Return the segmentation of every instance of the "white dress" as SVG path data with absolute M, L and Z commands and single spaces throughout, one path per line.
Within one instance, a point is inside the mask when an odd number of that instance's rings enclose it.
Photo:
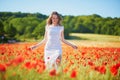
M 54 68 L 57 69 L 58 67 L 56 64 L 56 59 L 60 56 L 62 55 L 61 38 L 61 31 L 65 30 L 64 29 L 64 27 L 62 26 L 54 26 L 50 25 L 46 27 L 47 35 L 47 41 L 45 47 L 45 51 L 43 52 L 45 52 L 44 56 L 46 68 L 49 69 L 53 68 L 53 64 L 54 66 Z

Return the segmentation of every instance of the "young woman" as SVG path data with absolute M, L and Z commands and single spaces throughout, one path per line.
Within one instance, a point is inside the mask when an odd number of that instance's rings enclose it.
M 47 20 L 47 24 L 45 28 L 45 32 L 44 39 L 39 43 L 31 47 L 31 49 L 37 48 L 39 46 L 44 43 L 46 43 L 45 46 L 44 51 L 45 55 L 44 53 L 45 64 L 47 69 L 51 69 L 53 68 L 57 69 L 59 64 L 61 61 L 62 52 L 61 41 L 66 44 L 74 48 L 75 49 L 77 49 L 77 46 L 70 43 L 64 39 L 64 28 L 61 24 L 61 16 L 56 12 L 52 12 L 48 19 Z

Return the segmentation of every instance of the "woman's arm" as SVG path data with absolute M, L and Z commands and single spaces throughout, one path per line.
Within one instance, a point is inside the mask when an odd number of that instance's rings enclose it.
M 65 30 L 61 31 L 61 41 L 66 44 L 74 48 L 75 49 L 77 49 L 77 46 L 72 44 L 69 42 L 65 40 L 64 35 L 64 31 Z
M 47 31 L 45 31 L 44 38 L 44 39 L 37 44 L 33 46 L 30 47 L 31 51 L 32 50 L 38 47 L 47 41 Z

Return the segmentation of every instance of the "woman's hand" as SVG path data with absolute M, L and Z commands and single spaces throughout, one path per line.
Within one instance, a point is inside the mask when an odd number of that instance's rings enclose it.
M 32 46 L 28 49 L 32 50 L 36 48 L 38 46 Z
M 75 49 L 79 48 L 75 45 L 71 46 Z

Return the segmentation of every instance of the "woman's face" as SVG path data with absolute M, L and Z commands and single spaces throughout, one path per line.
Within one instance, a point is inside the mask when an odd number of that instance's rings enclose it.
M 57 15 L 53 14 L 55 15 L 52 15 L 52 24 L 57 25 L 59 20 Z

